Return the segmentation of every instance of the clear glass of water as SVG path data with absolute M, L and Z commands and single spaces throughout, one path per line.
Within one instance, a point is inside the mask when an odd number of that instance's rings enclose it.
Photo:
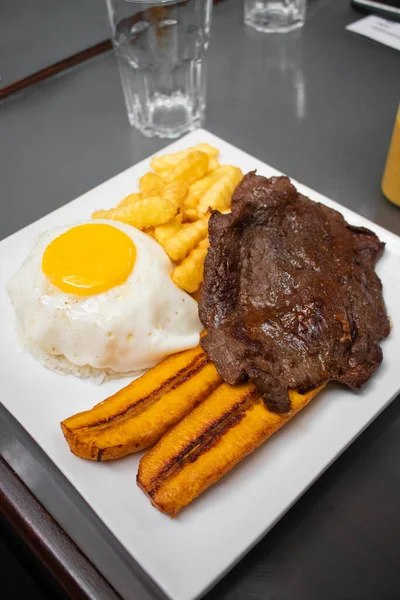
M 244 20 L 247 25 L 258 31 L 269 33 L 284 33 L 298 28 L 305 24 L 307 0 L 245 0 L 244 5 Z
M 204 60 L 210 35 L 212 0 L 106 0 L 112 31 L 112 41 L 119 68 L 129 122 L 145 135 L 174 138 L 201 126 L 204 118 L 206 101 L 205 72 Z

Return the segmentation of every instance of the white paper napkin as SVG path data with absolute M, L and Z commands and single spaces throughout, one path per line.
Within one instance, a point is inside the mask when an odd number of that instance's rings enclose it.
M 395 22 L 372 15 L 370 15 L 347 26 L 346 29 L 352 32 L 362 35 L 400 51 L 400 23 Z

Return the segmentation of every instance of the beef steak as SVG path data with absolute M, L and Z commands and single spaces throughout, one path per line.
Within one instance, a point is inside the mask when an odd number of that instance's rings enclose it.
M 382 295 L 382 284 L 373 269 L 385 246 L 374 233 L 364 228 L 350 226 L 338 212 L 300 195 L 287 177 L 266 178 L 251 172 L 245 176 L 234 192 L 231 215 L 214 211 L 209 222 L 210 247 L 205 262 L 203 288 L 199 306 L 200 319 L 207 332 L 201 343 L 225 381 L 234 384 L 250 379 L 257 386 L 270 410 L 280 413 L 290 411 L 289 388 L 303 393 L 329 380 L 336 380 L 356 389 L 366 382 L 381 362 L 383 354 L 378 342 L 389 334 L 389 324 Z

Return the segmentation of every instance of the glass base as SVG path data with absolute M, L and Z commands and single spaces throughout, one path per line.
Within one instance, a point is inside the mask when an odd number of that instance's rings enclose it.
M 245 10 L 244 23 L 259 32 L 268 33 L 286 33 L 304 26 L 304 20 L 291 8 L 280 7 L 279 9 L 267 6 L 262 2 L 253 4 L 252 10 Z
M 199 112 L 194 116 L 192 107 L 187 97 L 179 93 L 177 93 L 170 97 L 158 95 L 148 107 L 148 118 L 144 124 L 137 114 L 128 110 L 128 117 L 130 124 L 142 132 L 147 137 L 157 137 L 171 139 L 179 137 L 186 133 L 202 127 L 204 119 L 204 110 Z

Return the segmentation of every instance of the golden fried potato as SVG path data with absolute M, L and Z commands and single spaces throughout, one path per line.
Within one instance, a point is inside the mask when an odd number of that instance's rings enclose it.
M 201 199 L 198 205 L 197 212 L 199 217 L 203 216 L 211 209 L 223 210 L 230 207 L 231 199 L 234 190 L 243 177 L 242 171 L 237 167 L 231 167 L 230 171 L 223 176 L 217 182 L 211 186 Z
M 208 169 L 209 159 L 206 154 L 198 151 L 193 151 L 186 156 L 183 160 L 169 170 L 164 177 L 164 181 L 167 183 L 177 180 L 183 181 L 188 185 L 192 184 L 198 179 L 204 176 Z
M 182 217 L 184 222 L 193 222 L 197 220 L 198 220 L 197 207 L 195 208 L 186 208 L 188 209 L 183 208 L 182 211 Z
M 180 180 L 179 179 L 168 183 L 166 183 L 163 190 L 162 196 L 164 199 L 175 203 L 175 202 L 182 206 L 188 190 L 188 185 L 186 181 Z
M 208 218 L 203 218 L 191 223 L 182 225 L 181 229 L 177 233 L 166 240 L 165 249 L 171 259 L 177 262 L 182 260 L 191 250 L 197 246 L 199 242 L 207 236 L 208 226 Z
M 161 195 L 165 186 L 164 182 L 160 176 L 152 172 L 148 172 L 139 179 L 139 186 L 140 194 L 144 197 L 149 197 Z
M 156 240 L 160 245 L 164 247 L 167 240 L 177 233 L 180 230 L 182 222 L 182 218 L 180 214 L 176 215 L 171 221 L 163 225 L 158 226 L 154 228 L 154 236 Z
M 133 193 L 122 199 L 115 208 L 95 212 L 92 216 L 95 220 L 102 218 L 122 221 L 135 226 L 154 238 L 164 247 L 167 243 L 171 257 L 175 261 L 181 260 L 206 236 L 204 218 L 207 214 L 208 206 L 222 209 L 226 209 L 230 202 L 229 191 L 232 186 L 231 179 L 224 181 L 224 185 L 213 187 L 226 175 L 231 174 L 237 169 L 228 165 L 220 166 L 218 159 L 219 150 L 206 142 L 176 153 L 153 158 L 150 164 L 155 172 L 147 172 L 139 180 L 139 193 Z M 193 227 L 186 228 L 197 220 L 201 222 Z
M 229 165 L 224 165 L 213 171 L 208 173 L 202 178 L 190 185 L 188 193 L 183 203 L 182 210 L 183 221 L 193 221 L 198 219 L 197 211 L 197 206 L 201 199 L 210 188 L 215 183 L 226 174 L 231 172 L 232 167 Z
M 138 201 L 139 199 L 140 201 L 140 194 L 136 193 L 132 193 L 121 200 L 117 205 L 118 208 L 122 206 L 126 206 Z
M 209 159 L 209 163 L 208 172 L 214 171 L 220 167 L 220 165 L 219 161 L 217 157 L 210 157 Z
M 177 286 L 189 293 L 193 293 L 198 290 L 203 280 L 203 275 L 204 261 L 208 250 L 209 242 L 207 237 L 201 241 L 197 247 L 192 250 L 189 254 L 172 272 L 172 279 Z
M 201 143 L 194 147 L 193 149 L 200 151 L 206 154 L 211 158 L 213 157 L 217 157 L 219 154 L 219 150 L 216 148 L 207 143 Z
M 187 197 L 185 200 L 185 207 L 190 208 L 195 208 L 197 204 L 201 198 L 205 193 L 222 175 L 219 169 L 207 174 L 202 178 L 196 181 L 190 185 Z
M 164 182 L 166 182 L 169 176 L 168 174 L 170 173 L 172 167 L 168 168 L 166 168 L 157 172 L 157 173 Z
M 101 210 L 92 214 L 92 219 L 108 219 L 120 221 L 134 226 L 142 230 L 169 222 L 179 211 L 179 203 L 168 200 L 159 195 L 153 197 L 143 198 L 131 204 L 108 210 Z
M 188 154 L 194 151 L 200 151 L 206 154 L 211 158 L 218 156 L 219 150 L 213 147 L 207 143 L 203 143 L 196 146 L 173 154 L 169 154 L 157 157 L 154 157 L 151 161 L 151 167 L 155 172 L 159 173 L 169 169 L 174 166 L 175 166 L 181 161 L 186 158 Z
M 161 156 L 152 158 L 150 165 L 153 170 L 157 173 L 161 173 L 167 171 L 176 165 L 188 155 L 191 149 L 187 149 L 173 154 L 168 154 Z

